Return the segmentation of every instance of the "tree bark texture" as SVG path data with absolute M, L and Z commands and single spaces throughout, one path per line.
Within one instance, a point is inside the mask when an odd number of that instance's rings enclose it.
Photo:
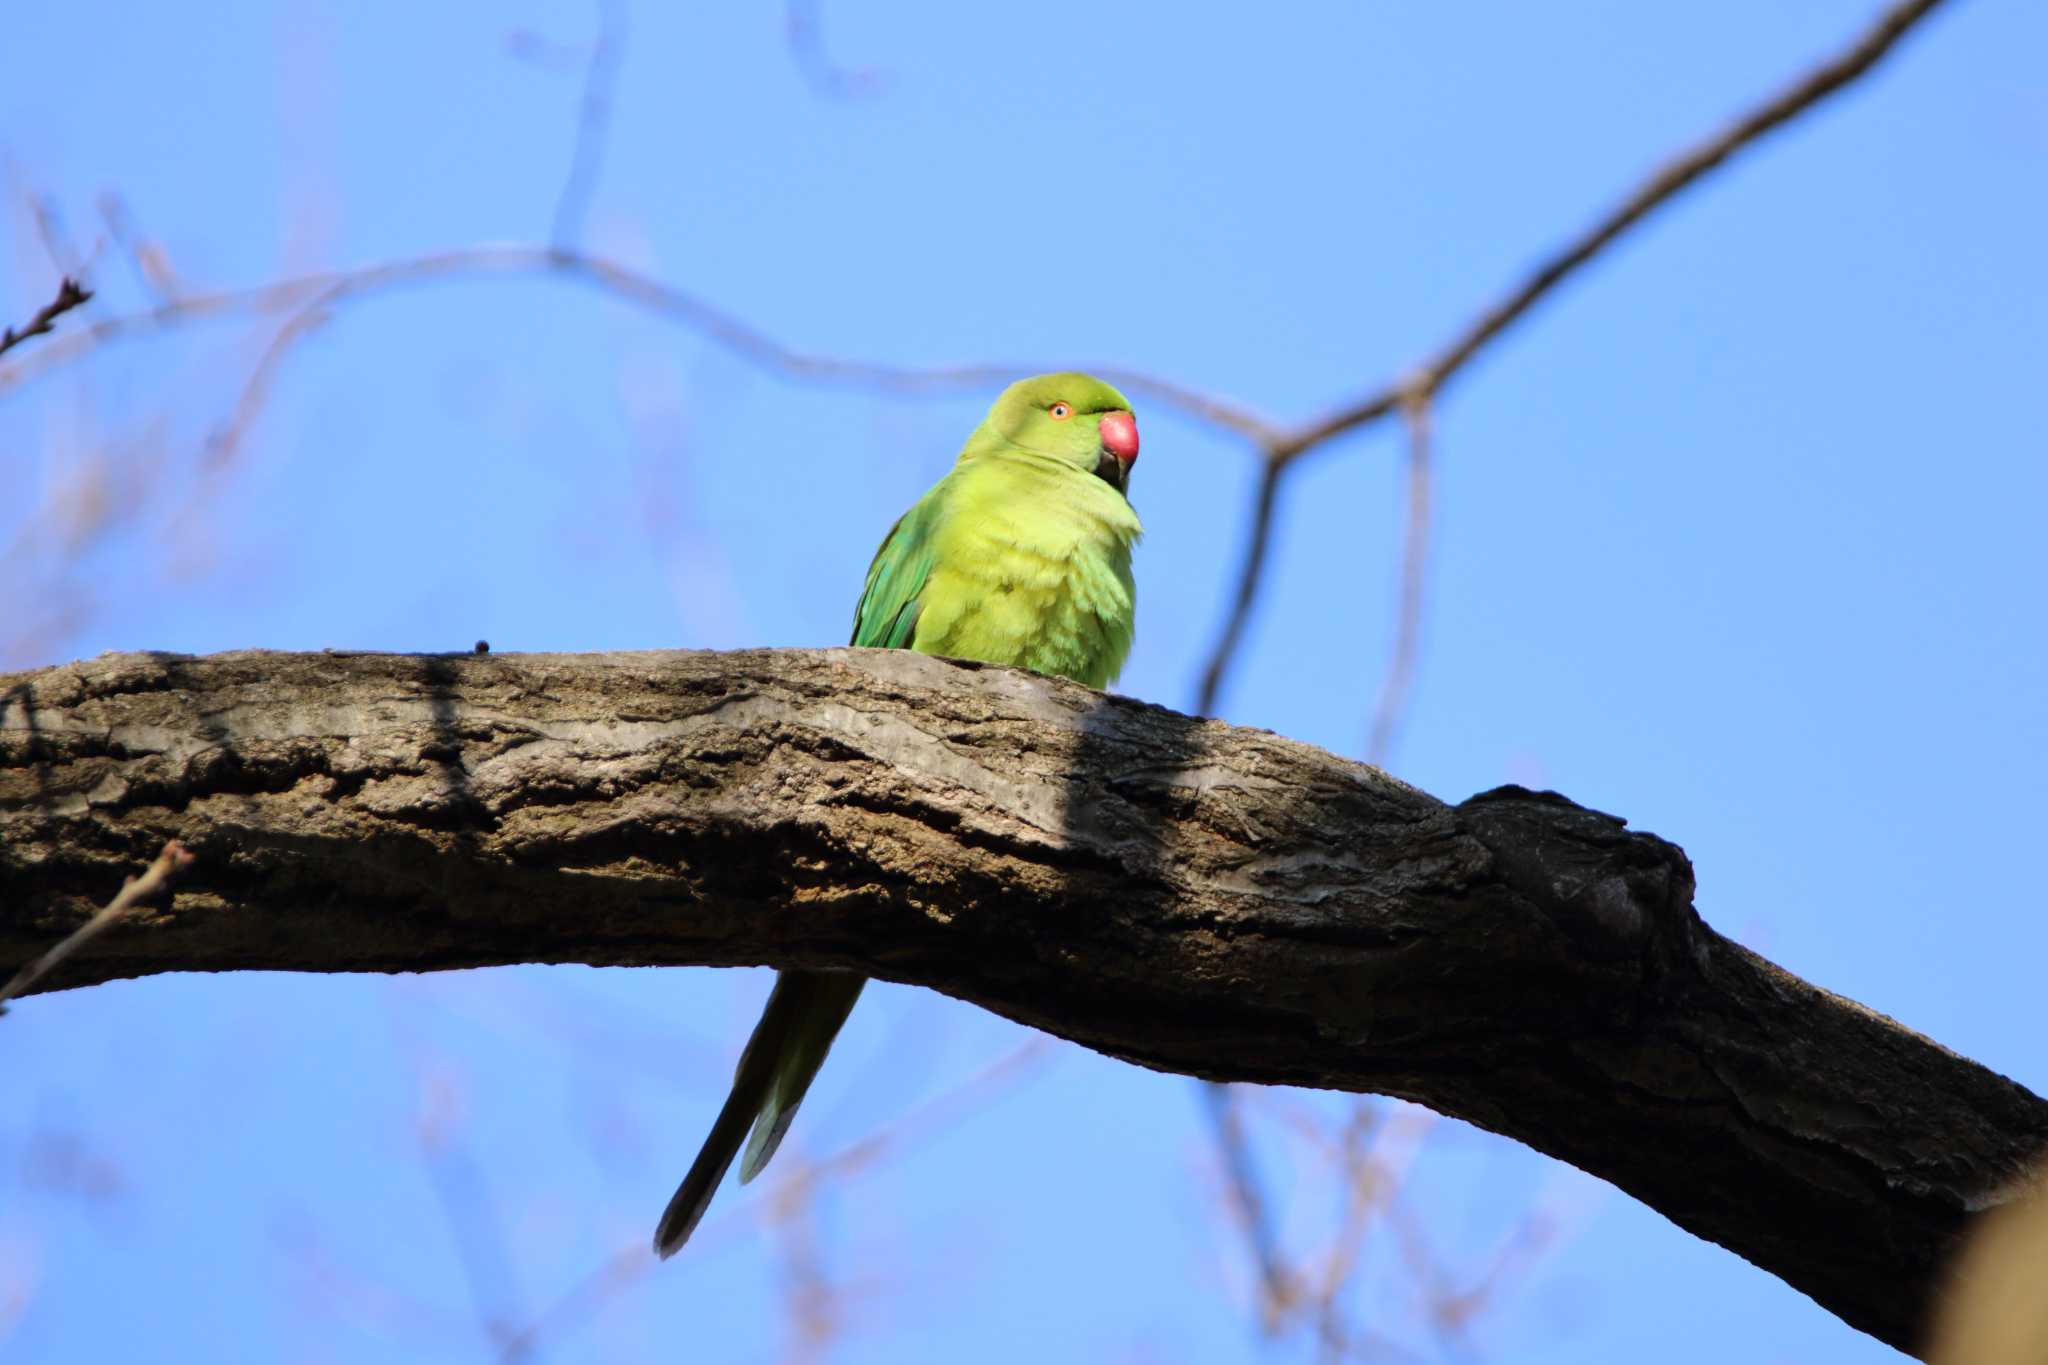
M 0 965 L 11 971 L 80 923 L 175 836 L 197 856 L 174 890 L 78 954 L 45 987 L 184 970 L 398 971 L 536 962 L 642 965 L 762 964 L 848 970 L 931 987 L 1122 1059 L 1198 1077 L 1394 1094 L 1475 1123 L 1587 1170 L 1791 1283 L 1856 1327 L 1909 1351 L 1970 1214 L 2018 1196 L 2048 1143 L 2048 1105 L 2025 1089 L 1716 935 L 1693 912 L 1691 866 L 1677 847 L 1557 796 L 1507 786 L 1450 806 L 1379 771 L 1297 743 L 1019 672 L 887 650 L 579 655 L 126 654 L 0 678 Z

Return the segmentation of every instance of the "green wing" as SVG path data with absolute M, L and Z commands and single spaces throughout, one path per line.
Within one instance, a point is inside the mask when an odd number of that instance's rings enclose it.
M 914 638 L 923 592 L 934 564 L 937 525 L 941 515 L 946 481 L 942 480 L 895 523 L 885 538 L 872 561 L 856 611 L 850 644 L 867 647 L 908 648 Z

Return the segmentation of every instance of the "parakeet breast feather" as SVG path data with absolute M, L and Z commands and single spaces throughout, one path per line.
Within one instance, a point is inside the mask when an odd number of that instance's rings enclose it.
M 1136 514 L 1119 491 L 1090 474 L 1028 457 L 985 457 L 965 462 L 943 481 L 944 512 L 933 529 L 931 567 L 924 584 L 912 647 L 922 652 L 1015 665 L 1102 687 L 1117 677 L 1133 641 L 1135 590 L 1130 567 L 1131 548 L 1142 532 Z

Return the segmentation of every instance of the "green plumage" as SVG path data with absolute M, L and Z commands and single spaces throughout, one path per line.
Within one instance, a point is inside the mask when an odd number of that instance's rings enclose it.
M 1142 528 L 1124 493 L 1139 442 L 1128 404 L 1117 390 L 1083 374 L 1060 373 L 1023 380 L 1006 390 L 969 438 L 953 469 L 892 526 L 871 564 L 855 613 L 851 643 L 1019 666 L 1105 688 L 1120 671 L 1133 639 L 1135 590 L 1129 558 Z M 654 1235 L 657 1253 L 671 1255 L 692 1232 L 750 1128 L 740 1179 L 749 1181 L 769 1160 L 865 982 L 856 975 L 782 971 L 736 1069 L 733 1087 L 696 1161 L 673 1197 Z

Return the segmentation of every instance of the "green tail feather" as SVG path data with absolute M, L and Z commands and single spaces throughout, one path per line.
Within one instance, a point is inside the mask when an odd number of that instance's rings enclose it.
M 865 984 L 865 977 L 838 974 L 786 971 L 779 974 L 762 1015 L 740 1059 L 730 1093 L 696 1159 L 661 1217 L 654 1239 L 655 1251 L 665 1258 L 681 1247 L 696 1227 L 752 1126 L 741 1168 L 741 1181 L 751 1180 L 772 1157 L 811 1082 Z
M 741 1183 L 754 1179 L 777 1151 L 800 1104 L 866 983 L 863 977 L 841 974 L 782 972 L 775 991 L 792 997 L 793 1023 L 783 1045 L 772 1086 L 760 1108 L 740 1166 Z

